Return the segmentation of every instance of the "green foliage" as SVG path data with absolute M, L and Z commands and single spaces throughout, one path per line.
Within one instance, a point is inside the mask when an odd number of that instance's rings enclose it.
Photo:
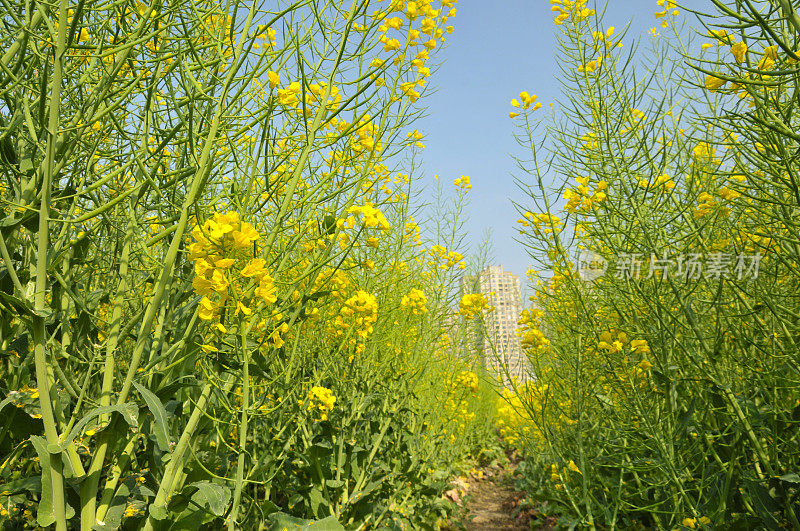
M 0 393 L 0 524 L 9 528 L 51 526 L 57 529 L 338 529 L 365 525 L 419 528 L 446 516 L 452 508 L 440 498 L 455 470 L 492 437 L 488 412 L 457 378 L 477 365 L 464 338 L 449 324 L 455 284 L 462 259 L 457 217 L 432 216 L 447 229 L 423 234 L 410 212 L 417 212 L 411 176 L 422 136 L 412 129 L 437 44 L 442 42 L 452 3 L 290 2 L 73 2 L 7 2 L 0 38 Z M 395 17 L 406 26 L 425 24 L 424 40 L 395 28 Z M 467 200 L 463 189 L 451 207 L 458 214 Z
M 518 391 L 523 421 L 537 436 L 527 438 L 528 456 L 520 483 L 567 526 L 674 529 L 678 528 L 799 529 L 797 469 L 798 403 L 797 312 L 797 224 L 796 111 L 798 29 L 790 2 L 713 1 L 717 14 L 697 13 L 700 26 L 693 28 L 682 22 L 678 7 L 667 1 L 650 46 L 640 58 L 588 5 L 563 6 L 560 49 L 566 96 L 550 118 L 528 126 L 521 138 L 531 151 L 529 196 L 543 214 L 525 213 L 522 220 L 528 246 L 544 272 L 535 295 L 542 315 L 528 324 L 540 334 L 530 336 L 529 353 L 538 381 Z M 581 277 L 574 255 L 586 248 L 609 260 L 609 269 L 597 279 Z M 641 275 L 625 270 L 632 256 L 640 259 Z M 698 28 L 712 37 L 707 46 L 693 37 Z M 708 268 L 695 276 L 691 258 Z M 758 275 L 750 267 L 756 253 L 761 259 Z M 661 266 L 672 261 L 668 274 Z

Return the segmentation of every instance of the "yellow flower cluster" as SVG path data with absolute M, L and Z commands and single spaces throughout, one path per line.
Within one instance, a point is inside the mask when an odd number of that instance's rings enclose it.
M 421 228 L 411 215 L 409 217 L 404 226 L 404 230 L 403 241 L 415 246 L 421 244 Z
M 414 315 L 422 314 L 427 312 L 426 303 L 427 305 L 427 298 L 424 292 L 416 288 L 412 288 L 409 293 L 403 296 L 400 305 L 410 309 Z
M 451 390 L 449 395 L 444 401 L 444 408 L 447 413 L 448 422 L 443 431 L 445 435 L 447 435 L 452 445 L 456 440 L 456 434 L 463 436 L 467 431 L 468 426 L 476 417 L 476 412 L 471 410 L 470 400 L 458 397 L 463 396 L 463 392 L 460 393 L 455 390 Z
M 282 347 L 286 342 L 285 335 L 289 330 L 289 324 L 286 322 L 281 322 L 265 337 L 272 342 L 273 347 L 277 349 Z M 283 315 L 277 312 L 272 319 L 274 321 L 280 321 L 283 319 Z M 259 329 L 263 328 L 266 323 L 263 321 L 259 323 Z
M 570 480 L 570 473 L 583 474 L 574 461 L 570 459 L 566 466 L 562 467 L 559 472 L 559 466 L 555 463 L 550 464 L 545 470 L 550 472 L 550 481 L 554 483 L 554 487 L 557 491 L 563 489 L 564 483 Z
M 698 522 L 702 525 L 706 526 L 711 524 L 711 519 L 705 516 L 701 516 L 700 518 L 684 518 L 682 522 L 682 526 L 691 529 L 696 529 Z
M 262 259 L 252 259 L 245 262 L 248 253 L 260 235 L 250 223 L 242 222 L 237 212 L 229 212 L 225 214 L 218 213 L 201 225 L 195 226 L 191 233 L 196 242 L 189 245 L 189 259 L 194 261 L 195 276 L 193 282 L 194 291 L 203 296 L 199 304 L 199 317 L 204 320 L 213 320 L 219 316 L 220 309 L 226 305 L 231 295 L 232 280 L 253 279 L 256 283 L 255 295 L 267 304 L 272 304 L 277 300 L 275 283 L 265 268 L 266 261 Z M 253 313 L 249 306 L 238 300 L 235 311 L 247 315 Z M 231 273 L 238 270 L 238 274 Z
M 764 49 L 762 57 L 756 67 L 759 70 L 770 70 L 774 65 L 778 58 L 777 54 L 778 46 L 776 45 L 772 45 Z
M 514 107 L 526 110 L 530 108 L 533 112 L 542 107 L 541 103 L 537 102 L 537 95 L 532 95 L 525 91 L 524 91 L 519 93 L 519 101 L 515 98 L 511 100 L 510 104 Z M 519 113 L 513 111 L 509 113 L 509 117 L 513 119 L 520 115 Z
M 333 410 L 336 400 L 337 400 L 330 389 L 320 386 L 314 386 L 309 392 L 308 397 L 309 401 L 308 410 L 316 410 L 319 414 L 319 420 L 327 420 L 329 412 Z
M 700 218 L 712 212 L 717 211 L 721 217 L 727 217 L 730 213 L 730 208 L 722 205 L 714 196 L 707 192 L 701 192 L 698 197 L 698 206 L 694 213 L 696 218 Z M 718 193 L 719 197 L 726 201 L 731 201 L 741 196 L 739 192 L 725 188 L 721 188 Z
M 634 339 L 629 342 L 627 334 L 623 332 L 614 333 L 613 331 L 606 331 L 600 334 L 597 346 L 598 351 L 602 351 L 608 354 L 622 353 L 624 356 L 621 360 L 624 364 L 629 361 L 628 355 L 633 355 L 640 359 L 634 371 L 634 376 L 639 377 L 643 376 L 652 369 L 653 365 L 645 356 L 651 352 L 648 342 L 643 339 Z M 626 379 L 627 377 L 624 372 L 619 375 L 622 380 Z M 623 367 L 623 372 L 627 369 Z
M 145 510 L 144 506 L 140 506 L 136 504 L 129 503 L 124 510 L 123 515 L 126 518 L 137 517 L 145 514 Z
M 705 77 L 704 85 L 707 90 L 714 92 L 718 90 L 724 86 L 728 81 L 712 74 L 710 74 Z
M 602 64 L 604 59 L 604 55 L 600 55 L 597 59 L 590 61 L 585 64 L 578 66 L 578 72 L 583 73 L 592 73 L 596 71 Z
M 313 106 L 316 105 L 324 106 L 331 110 L 336 109 L 340 103 L 342 98 L 338 88 L 332 85 L 329 89 L 325 82 L 311 83 L 306 87 L 305 98 L 301 100 L 303 89 L 299 81 L 293 81 L 284 88 L 277 88 L 276 95 L 279 103 L 294 110 L 298 115 L 303 113 L 300 104 L 302 100 L 306 109 L 306 113 L 312 112 Z M 280 82 L 280 74 L 276 72 L 270 71 L 267 75 L 267 80 L 271 89 L 279 86 Z M 330 92 L 327 101 L 323 101 L 326 92 Z
M 462 296 L 459 306 L 459 313 L 467 319 L 471 319 L 484 310 L 488 308 L 488 299 L 481 293 L 475 293 L 473 294 L 466 294 Z
M 498 400 L 496 422 L 500 435 L 506 443 L 512 446 L 516 446 L 525 440 L 525 437 L 531 435 L 533 427 L 520 397 L 509 389 L 503 389 L 501 397 Z
M 701 161 L 705 162 L 712 161 L 716 154 L 716 150 L 713 146 L 706 142 L 700 142 L 693 148 L 692 152 L 695 157 Z
M 445 416 L 448 420 L 443 430 L 445 435 L 450 439 L 451 443 L 455 443 L 457 436 L 460 440 L 470 432 L 471 423 L 475 421 L 476 417 L 475 407 L 480 399 L 477 395 L 479 380 L 475 373 L 465 368 L 453 376 L 445 378 L 446 393 L 443 399 L 443 405 L 446 412 Z M 450 336 L 442 336 L 443 343 L 450 343 Z
M 299 101 L 298 96 L 302 93 L 302 88 L 299 82 L 295 81 L 290 83 L 288 87 L 284 89 L 279 88 L 277 91 L 277 96 L 280 103 L 284 105 L 295 106 L 297 105 Z
M 524 213 L 522 218 L 516 221 L 524 227 L 533 226 L 536 232 L 541 232 L 545 234 L 549 234 L 555 232 L 560 232 L 565 226 L 560 217 L 547 213 L 533 213 L 528 211 Z
M 538 309 L 524 309 L 517 324 L 521 326 L 520 330 L 521 344 L 522 348 L 528 353 L 535 353 L 546 348 L 550 345 L 550 341 L 546 338 L 540 328 L 540 322 L 543 315 L 543 311 Z
M 605 32 L 599 31 L 593 31 L 592 34 L 593 39 L 599 43 L 609 43 L 609 41 L 615 32 L 615 27 L 611 25 Z
M 718 195 L 725 201 L 732 201 L 740 197 L 741 197 L 741 193 L 737 191 L 724 187 L 718 191 Z
M 745 61 L 747 50 L 748 49 L 746 43 L 742 42 L 738 42 L 731 46 L 730 50 L 735 59 L 738 63 L 742 63 Z
M 478 376 L 474 372 L 470 371 L 461 371 L 458 376 L 456 380 L 457 384 L 471 391 L 472 393 L 476 393 L 478 390 Z
M 607 196 L 605 191 L 608 187 L 608 183 L 603 180 L 597 183 L 593 194 L 590 194 L 589 183 L 590 178 L 588 177 L 577 177 L 578 187 L 574 189 L 569 189 L 564 192 L 563 197 L 567 202 L 563 209 L 568 212 L 574 212 L 577 210 L 589 210 L 593 204 L 600 203 L 606 200 Z M 521 220 L 522 226 L 528 226 L 523 222 L 526 220 Z
M 446 247 L 436 244 L 428 252 L 431 258 L 427 264 L 432 267 L 437 267 L 444 270 L 451 268 L 457 265 L 459 269 L 465 269 L 466 266 L 463 255 L 455 251 L 448 251 Z
M 668 191 L 675 188 L 676 184 L 672 177 L 666 174 L 661 174 L 663 175 L 658 176 L 655 181 L 651 183 L 650 181 L 643 179 L 639 181 L 638 185 L 643 188 L 649 191 L 656 191 L 662 188 Z
M 259 234 L 250 223 L 240 221 L 238 212 L 231 211 L 225 214 L 216 213 L 212 219 L 208 220 L 201 226 L 196 226 L 192 231 L 192 235 L 196 241 L 189 246 L 190 260 L 212 256 L 217 256 L 235 250 L 248 249 L 252 243 L 260 238 Z
M 362 121 L 358 124 L 353 124 L 356 131 L 351 138 L 351 148 L 357 153 L 366 151 L 381 150 L 382 146 L 380 142 L 376 143 L 374 136 L 377 132 L 377 127 L 370 120 L 370 116 L 366 115 Z
M 224 214 L 218 213 L 201 225 L 195 226 L 191 233 L 195 240 L 189 247 L 189 258 L 195 262 L 193 284 L 195 292 L 202 296 L 198 310 L 198 317 L 205 321 L 221 320 L 212 327 L 215 332 L 226 333 L 227 329 L 221 318 L 225 314 L 227 319 L 255 317 L 260 307 L 272 305 L 277 301 L 277 290 L 274 280 L 266 270 L 266 260 L 259 258 L 250 258 L 254 251 L 254 244 L 261 237 L 251 224 L 240 220 L 238 213 L 229 212 Z M 258 319 L 254 331 L 262 335 L 265 344 L 279 349 L 285 342 L 284 336 L 289 330 L 289 326 L 277 310 L 273 310 L 271 317 Z M 205 353 L 216 352 L 217 348 L 211 344 L 205 344 L 200 346 Z
M 455 179 L 453 184 L 457 187 L 464 190 L 471 190 L 472 186 L 470 181 L 470 177 L 463 175 Z
M 369 228 L 378 228 L 381 230 L 390 230 L 390 225 L 382 212 L 375 207 L 370 202 L 366 202 L 363 206 L 353 206 L 348 209 L 348 213 L 355 214 L 363 216 L 364 225 Z
M 558 13 L 554 21 L 556 25 L 561 25 L 572 15 L 574 21 L 579 22 L 595 14 L 595 10 L 585 7 L 588 0 L 549 0 L 552 6 L 550 10 Z
M 270 48 L 274 46 L 276 42 L 277 32 L 274 27 L 263 25 L 258 25 L 256 29 L 256 34 L 253 38 L 264 41 L 263 46 L 267 48 Z M 254 43 L 253 46 L 254 48 L 258 48 L 263 44 L 259 43 Z
M 331 269 L 329 268 L 324 270 L 319 274 L 314 283 L 314 292 L 318 292 L 322 290 L 329 291 L 332 297 L 342 300 L 346 296 L 348 289 L 351 285 L 351 281 L 346 272 L 340 269 Z
M 653 13 L 656 19 L 662 19 L 661 24 L 660 22 L 661 27 L 666 28 L 668 27 L 669 23 L 667 19 L 668 16 L 678 16 L 680 13 L 674 1 L 670 0 L 657 0 L 657 4 L 665 9 L 661 11 Z
M 373 331 L 373 326 L 377 319 L 378 304 L 375 296 L 363 290 L 359 290 L 353 295 L 347 299 L 333 323 L 333 334 L 340 338 L 351 330 L 353 334 L 350 339 L 351 344 L 356 347 L 356 352 L 362 352 L 365 347 L 363 342 Z
M 779 60 L 777 44 L 765 48 L 758 62 L 755 66 L 756 72 L 747 71 L 739 82 L 731 81 L 730 92 L 734 93 L 743 87 L 752 74 L 757 78 L 766 81 L 770 79 L 769 71 L 774 70 L 775 63 Z M 745 42 L 734 42 L 730 35 L 724 30 L 715 31 L 711 30 L 708 34 L 717 39 L 720 46 L 729 44 L 731 54 L 736 62 L 741 64 L 746 61 L 749 50 Z M 723 78 L 723 73 L 715 73 L 707 75 L 704 81 L 705 88 L 711 92 L 715 92 L 725 87 L 729 80 Z M 751 94 L 746 90 L 742 90 L 739 94 L 740 99 L 748 98 Z M 773 90 L 772 86 L 767 85 L 758 87 L 766 91 Z M 711 43 L 705 43 L 703 47 L 712 47 Z M 792 63 L 797 62 L 789 58 L 787 62 Z
M 392 61 L 395 65 L 399 65 L 404 61 L 406 53 L 418 50 L 411 63 L 416 69 L 416 75 L 410 80 L 397 84 L 403 96 L 413 103 L 421 96 L 420 89 L 424 88 L 431 73 L 431 68 L 425 65 L 429 52 L 437 47 L 439 41 L 445 42 L 444 32 L 453 32 L 453 26 L 445 26 L 448 20 L 456 15 L 456 10 L 453 6 L 457 0 L 443 0 L 439 9 L 435 9 L 431 0 L 398 0 L 391 3 L 389 7 L 374 13 L 372 17 L 382 22 L 378 28 L 380 35 L 379 41 L 383 51 L 393 56 Z M 380 77 L 382 67 L 387 60 L 375 57 L 370 65 L 375 71 L 370 77 L 378 87 L 389 86 L 384 78 Z M 400 97 L 395 95 L 394 100 L 399 101 Z

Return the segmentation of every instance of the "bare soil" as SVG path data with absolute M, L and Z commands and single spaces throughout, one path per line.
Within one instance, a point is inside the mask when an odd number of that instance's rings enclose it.
M 461 506 L 463 511 L 458 520 L 443 528 L 446 531 L 527 531 L 534 528 L 540 531 L 551 531 L 555 529 L 556 518 L 543 515 L 535 508 L 528 506 L 521 506 L 526 497 L 524 493 L 514 490 L 513 477 L 519 458 L 514 452 L 507 452 L 508 460 L 505 465 L 492 464 L 475 471 L 467 477 L 455 478 L 452 489 L 445 493 L 445 497 Z
M 510 485 L 510 472 L 499 468 L 495 474 L 492 470 L 484 470 L 484 478 L 471 478 L 467 501 L 468 516 L 464 527 L 469 531 L 507 531 L 526 530 L 530 529 L 530 524 L 523 519 L 517 520 L 512 515 L 522 497 Z

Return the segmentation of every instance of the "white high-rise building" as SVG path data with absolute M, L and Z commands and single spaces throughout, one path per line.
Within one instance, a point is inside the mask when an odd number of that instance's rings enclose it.
M 520 339 L 517 333 L 518 326 L 517 322 L 523 309 L 520 280 L 518 276 L 503 269 L 502 265 L 487 267 L 475 276 L 464 276 L 461 280 L 461 293 L 483 293 L 494 310 L 485 314 L 484 328 L 477 331 L 476 345 L 482 352 L 484 363 L 488 370 L 496 374 L 508 388 L 513 378 L 520 384 L 528 379 L 528 362 L 522 350 Z

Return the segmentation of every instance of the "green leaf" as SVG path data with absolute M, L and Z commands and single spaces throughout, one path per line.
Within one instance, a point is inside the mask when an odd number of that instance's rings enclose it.
M 323 231 L 327 234 L 333 234 L 336 229 L 336 218 L 331 215 L 326 215 L 323 220 Z
M 197 487 L 197 491 L 191 496 L 191 501 L 201 507 L 206 508 L 212 512 L 215 516 L 223 516 L 225 512 L 231 497 L 231 492 L 229 488 L 223 485 L 204 481 L 190 484 L 194 487 Z
M 753 480 L 746 480 L 744 483 L 745 486 L 744 491 L 749 495 L 749 499 L 756 513 L 761 519 L 762 525 L 769 529 L 778 529 L 780 526 L 774 515 L 782 509 L 781 503 L 772 496 L 769 490 L 758 482 Z
M 33 310 L 30 303 L 10 294 L 3 292 L 5 291 L 0 290 L 0 300 L 4 302 L 6 306 L 18 314 L 18 316 L 33 317 L 36 315 Z
M 319 520 L 308 525 L 308 530 L 319 531 L 344 531 L 344 528 L 333 515 L 329 517 Z
M 267 521 L 271 524 L 268 528 L 269 531 L 344 531 L 344 528 L 335 517 L 330 516 L 321 520 L 309 520 L 293 517 L 283 512 L 270 515 Z
M 259 507 L 260 513 L 264 515 L 264 516 L 268 516 L 273 514 L 279 511 L 280 509 L 276 504 L 268 500 L 264 500 L 259 502 Z
M 0 485 L 0 496 L 8 496 L 25 491 L 36 493 L 41 493 L 41 476 L 30 477 L 22 478 Z
M 95 524 L 92 529 L 95 531 L 109 531 L 118 529 L 122 523 L 124 512 L 127 507 L 128 499 L 131 493 L 131 485 L 135 484 L 135 480 L 131 479 L 120 484 L 111 501 L 102 524 Z
M 132 383 L 143 398 L 154 417 L 154 422 L 153 427 L 156 437 L 156 441 L 162 452 L 170 453 L 170 438 L 169 434 L 167 413 L 162 403 L 153 392 L 136 382 Z
M 286 505 L 289 509 L 294 509 L 297 505 L 302 503 L 304 500 L 302 495 L 298 493 L 297 493 L 293 495 L 292 495 L 287 502 Z
M 201 528 L 213 528 L 204 524 L 224 515 L 231 499 L 231 492 L 228 487 L 215 483 L 204 481 L 193 483 L 184 487 L 179 494 L 172 498 L 177 501 L 177 506 L 171 501 L 168 507 L 174 513 L 178 513 L 171 520 L 169 531 L 196 531 Z M 179 496 L 184 499 L 177 500 Z
M 344 481 L 340 480 L 330 479 L 332 480 L 326 480 L 325 485 L 329 488 L 336 489 L 340 488 L 344 485 Z
M 314 517 L 318 517 L 323 506 L 327 506 L 328 505 L 319 487 L 314 486 L 311 490 L 309 494 L 310 507 Z
M 614 409 L 614 404 L 612 400 L 612 399 L 605 395 L 600 393 L 596 393 L 595 396 L 602 406 L 604 406 L 610 409 Z
M 5 406 L 9 404 L 14 402 L 13 398 L 12 397 L 8 397 L 1 401 L 0 402 L 0 412 L 2 411 Z
M 796 473 L 790 473 L 779 477 L 777 478 L 781 481 L 791 483 L 796 483 L 794 484 L 800 483 L 800 476 Z
M 42 472 L 41 481 L 41 490 L 42 490 L 37 512 L 37 523 L 44 528 L 55 523 L 53 500 L 51 472 L 50 453 L 47 449 L 47 442 L 43 437 L 37 436 L 32 436 L 30 440 L 38 455 Z
M 38 436 L 31 436 L 30 440 L 38 455 L 42 472 L 41 481 L 41 496 L 39 502 L 37 513 L 37 522 L 40 526 L 45 527 L 55 524 L 53 494 L 52 490 L 51 461 L 51 455 L 47 448 L 48 445 L 45 438 Z M 74 509 L 65 501 L 66 519 L 71 519 L 75 514 Z
M 151 505 L 149 508 L 149 514 L 153 519 L 158 520 L 165 520 L 168 515 L 168 511 L 164 505 Z
M 159 388 L 154 394 L 162 401 L 173 397 L 176 392 L 194 386 L 200 385 L 195 376 L 191 375 L 186 375 L 176 379 L 170 383 Z
M 360 501 L 383 484 L 388 477 L 388 475 L 367 484 L 364 488 L 352 492 L 347 502 L 349 504 L 354 504 Z
M 678 425 L 676 429 L 676 436 L 680 437 L 684 434 L 687 427 L 692 419 L 696 406 L 696 397 L 693 397 L 691 402 L 688 408 L 685 412 L 680 415 Z
M 74 438 L 83 433 L 85 427 L 95 418 L 102 415 L 114 412 L 121 414 L 124 420 L 132 427 L 138 427 L 138 407 L 132 403 L 125 403 L 118 405 L 102 406 L 94 409 L 88 413 L 79 421 L 75 425 L 67 437 L 60 442 L 59 445 L 62 451 L 69 445 Z

